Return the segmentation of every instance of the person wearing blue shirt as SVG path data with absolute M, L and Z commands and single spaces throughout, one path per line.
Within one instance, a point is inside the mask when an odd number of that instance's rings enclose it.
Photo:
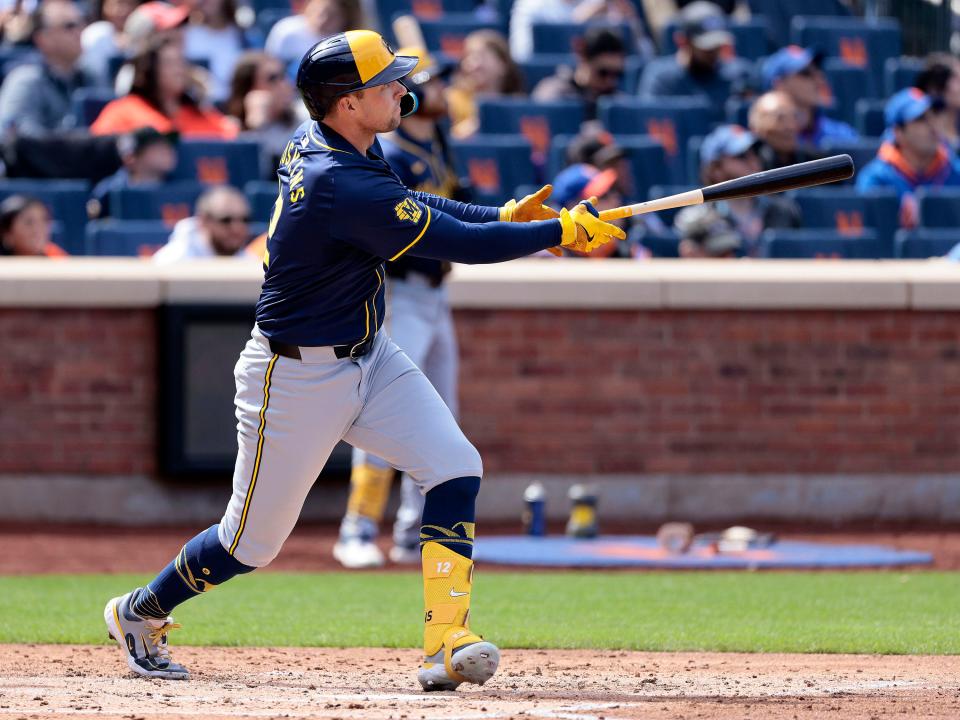
M 158 185 L 165 182 L 177 163 L 177 149 L 178 137 L 177 133 L 162 133 L 151 127 L 144 127 L 117 138 L 117 149 L 123 165 L 116 173 L 105 178 L 95 185 L 87 204 L 88 216 L 92 219 L 107 218 L 112 216 L 110 201 L 111 194 L 115 191 L 145 185 Z M 156 191 L 162 192 L 159 186 Z
M 401 81 L 418 65 L 417 57 L 396 55 L 379 33 L 353 29 L 327 37 L 311 48 L 300 63 L 297 85 L 311 118 L 300 126 L 285 147 L 278 172 L 279 192 L 268 228 L 263 281 L 254 328 L 235 368 L 238 451 L 231 498 L 221 521 L 192 538 L 152 582 L 107 602 L 103 618 L 131 670 L 147 677 L 185 679 L 190 672 L 170 658 L 166 635 L 178 626 L 169 615 L 174 607 L 235 577 L 271 563 L 297 522 L 304 500 L 336 444 L 343 440 L 412 475 L 425 499 L 419 539 L 424 592 L 424 657 L 417 678 L 424 691 L 455 690 L 463 681 L 483 685 L 499 667 L 499 649 L 469 629 L 476 500 L 483 472 L 482 460 L 433 386 L 382 328 L 385 311 L 385 262 L 409 256 L 450 262 L 487 263 L 506 261 L 558 246 L 589 251 L 626 234 L 603 220 L 589 202 L 556 212 L 544 206 L 550 187 L 499 208 L 471 205 L 407 188 L 389 165 L 376 135 L 397 130 L 402 114 L 414 111 L 417 104 Z
M 813 51 L 794 45 L 790 45 L 769 56 L 762 65 L 761 73 L 765 89 L 781 90 L 789 95 L 797 106 L 800 117 L 800 142 L 814 148 L 820 148 L 831 142 L 852 142 L 859 139 L 859 135 L 854 128 L 845 122 L 828 117 L 824 112 L 824 102 L 830 95 L 828 81 L 819 66 L 821 56 Z
M 893 188 L 901 199 L 900 226 L 907 228 L 915 227 L 919 220 L 914 192 L 920 187 L 960 186 L 960 161 L 948 149 L 937 131 L 933 116 L 935 110 L 932 98 L 916 88 L 907 88 L 896 93 L 887 103 L 884 111 L 887 130 L 877 156 L 861 170 L 856 180 L 857 190 L 865 191 L 880 188 Z

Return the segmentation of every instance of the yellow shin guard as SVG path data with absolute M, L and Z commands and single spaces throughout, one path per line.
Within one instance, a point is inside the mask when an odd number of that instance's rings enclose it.
M 378 523 L 382 520 L 389 494 L 390 488 L 394 473 L 393 468 L 381 468 L 366 463 L 352 468 L 350 483 L 350 492 L 347 508 L 348 514 L 357 515 L 371 519 Z
M 467 643 L 478 641 L 479 637 L 467 632 L 473 567 L 473 561 L 436 542 L 427 542 L 422 549 L 422 562 L 424 586 L 425 617 L 424 652 L 428 658 L 443 648 L 448 652 Z M 451 637 L 458 632 L 464 633 L 459 637 Z

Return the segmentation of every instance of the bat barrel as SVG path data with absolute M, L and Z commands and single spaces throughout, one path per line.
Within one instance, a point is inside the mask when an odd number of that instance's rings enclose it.
M 843 154 L 753 174 L 740 178 L 705 187 L 702 191 L 704 202 L 742 198 L 772 193 L 781 192 L 849 179 L 854 174 L 854 163 L 849 155 Z

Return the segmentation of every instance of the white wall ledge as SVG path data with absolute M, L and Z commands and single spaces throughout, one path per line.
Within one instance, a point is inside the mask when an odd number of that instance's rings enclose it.
M 450 297 L 454 307 L 482 309 L 751 309 L 883 309 L 960 310 L 960 265 L 941 261 L 713 261 L 663 260 L 640 262 L 625 260 L 571 260 L 529 259 L 494 265 L 457 266 L 450 280 Z M 257 298 L 262 278 L 260 267 L 254 260 L 207 260 L 162 267 L 140 259 L 73 258 L 61 260 L 4 258 L 0 260 L 0 307 L 97 308 L 149 308 L 172 303 L 252 304 Z

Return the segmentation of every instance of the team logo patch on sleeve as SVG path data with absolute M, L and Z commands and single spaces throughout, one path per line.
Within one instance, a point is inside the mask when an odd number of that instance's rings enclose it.
M 409 221 L 416 225 L 419 221 L 423 213 L 423 209 L 411 198 L 407 197 L 395 206 L 395 212 L 399 221 Z

